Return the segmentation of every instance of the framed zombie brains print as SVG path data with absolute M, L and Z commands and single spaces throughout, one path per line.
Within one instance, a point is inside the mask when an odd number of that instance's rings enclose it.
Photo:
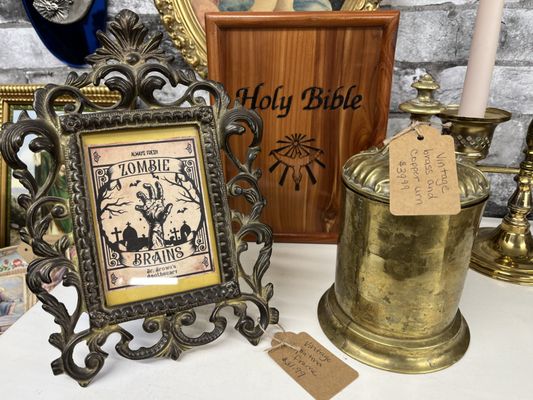
M 141 316 L 160 313 L 160 304 L 176 311 L 237 297 L 240 295 L 235 268 L 236 253 L 231 237 L 231 222 L 223 179 L 220 157 L 212 127 L 213 116 L 211 108 L 206 106 L 190 109 L 166 109 L 162 111 L 130 111 L 121 116 L 105 113 L 63 116 L 59 118 L 69 138 L 66 147 L 66 174 L 73 192 L 71 208 L 78 240 L 90 246 L 78 251 L 81 265 L 88 265 L 85 292 L 89 307 L 110 323 L 117 323 Z M 141 312 L 132 314 L 132 305 Z
M 108 354 L 102 348 L 110 335 L 117 334 L 119 339 L 114 348 L 119 355 L 132 360 L 165 357 L 177 360 L 183 352 L 213 342 L 223 334 L 229 323 L 221 311 L 230 307 L 237 320 L 232 326 L 252 344 L 257 345 L 269 325 L 278 323 L 279 312 L 268 304 L 274 292 L 272 283 L 262 281 L 270 265 L 273 231 L 259 220 L 266 202 L 257 184 L 262 173 L 253 165 L 262 140 L 262 122 L 257 113 L 240 105 L 230 106 L 229 98 L 222 85 L 213 81 L 199 80 L 192 71 L 176 69 L 170 57 L 160 48 L 162 34 L 151 35 L 135 13 L 124 9 L 110 22 L 108 32 L 99 34 L 102 47 L 87 59 L 92 69 L 81 74 L 70 72 L 64 85 L 50 84 L 36 90 L 33 101 L 34 116 L 23 110 L 16 123 L 4 123 L 0 137 L 0 151 L 14 178 L 28 190 L 17 198 L 23 213 L 23 225 L 19 231 L 21 241 L 31 246 L 35 257 L 28 269 L 25 281 L 61 330 L 50 335 L 49 341 L 61 354 L 51 363 L 54 374 L 67 374 L 83 386 L 87 386 L 102 368 Z M 77 294 L 76 306 L 68 309 L 55 293 L 44 290 L 58 271 L 64 271 L 63 285 L 73 288 Z M 36 171 L 22 158 L 26 151 L 44 153 L 50 162 L 43 179 L 36 180 Z M 92 84 L 108 87 L 116 96 L 111 105 L 94 102 L 82 89 Z M 46 234 L 51 224 L 63 220 L 71 221 L 73 232 L 53 239 Z M 154 93 L 165 86 L 166 80 L 178 97 L 170 102 L 160 101 Z M 247 213 L 229 209 L 230 197 L 244 197 L 250 206 Z M 66 177 L 68 196 L 58 196 L 51 189 L 60 176 Z M 248 249 L 247 241 L 252 235 L 261 247 L 255 257 L 240 257 Z M 232 161 L 239 172 L 233 175 L 223 171 L 223 156 Z M 233 147 L 241 138 L 249 144 L 246 153 L 233 153 Z M 83 360 L 73 356 L 79 344 L 85 344 L 89 352 Z M 143 336 L 143 346 L 130 345 L 135 336 Z M 73 243 L 76 247 L 77 258 L 65 256 Z M 65 106 L 59 111 L 56 103 L 66 98 Z M 213 105 L 207 105 L 205 92 L 210 94 Z M 138 323 L 143 329 L 130 329 Z
M 83 186 L 90 201 L 90 213 L 80 215 L 91 228 L 88 232 L 90 237 L 96 238 L 94 249 L 98 266 L 96 273 L 100 275 L 103 306 L 118 306 L 165 296 L 171 296 L 208 287 L 215 295 L 211 300 L 239 295 L 233 279 L 228 279 L 222 284 L 222 273 L 229 277 L 234 277 L 232 253 L 234 249 L 230 246 L 220 250 L 229 257 L 221 261 L 217 247 L 217 237 L 225 238 L 227 244 L 229 220 L 227 204 L 210 200 L 222 196 L 222 189 L 214 187 L 220 180 L 216 163 L 206 163 L 207 158 L 215 156 L 205 154 L 204 143 L 207 138 L 201 139 L 200 132 L 202 125 L 180 124 L 180 112 L 175 110 L 176 125 L 171 127 L 154 125 L 147 129 L 127 129 L 108 132 L 84 132 L 74 136 L 76 144 L 72 151 L 81 148 L 81 165 L 87 180 L 81 180 L 75 168 L 69 170 L 73 180 Z

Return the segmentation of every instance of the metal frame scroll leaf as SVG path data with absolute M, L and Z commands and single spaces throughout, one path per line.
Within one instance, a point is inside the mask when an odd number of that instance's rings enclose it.
M 33 101 L 34 93 L 37 89 L 44 87 L 43 85 L 17 84 L 0 85 L 0 125 L 8 122 L 12 122 L 16 112 L 26 109 L 30 109 Z M 2 159 L 0 157 L 0 245 L 5 246 L 10 243 L 10 230 L 12 222 L 13 210 L 10 210 L 11 198 L 13 191 L 10 184 L 9 176 L 10 172 Z M 115 103 L 119 96 L 108 90 L 105 86 L 97 87 L 89 86 L 81 89 L 87 96 L 92 101 L 102 105 L 109 105 Z M 58 109 L 62 109 L 69 102 L 67 97 L 56 101 Z
M 62 355 L 51 363 L 54 374 L 65 373 L 84 386 L 88 385 L 102 367 L 107 355 L 101 348 L 111 333 L 118 333 L 121 338 L 115 348 L 119 354 L 129 359 L 144 359 L 154 357 L 178 358 L 183 351 L 211 342 L 220 336 L 226 328 L 227 319 L 219 312 L 229 306 L 238 319 L 235 327 L 251 344 L 257 344 L 268 325 L 278 321 L 278 311 L 268 305 L 273 293 L 272 283 L 264 284 L 263 277 L 269 267 L 272 247 L 272 231 L 258 219 L 266 203 L 258 187 L 261 172 L 253 167 L 253 162 L 260 149 L 262 122 L 258 115 L 238 104 L 229 109 L 229 97 L 218 82 L 197 80 L 193 72 L 172 68 L 172 58 L 160 50 L 161 34 L 150 36 L 136 14 L 124 9 L 110 22 L 107 34 L 98 33 L 103 46 L 87 59 L 92 68 L 90 72 L 79 75 L 71 71 L 64 85 L 49 85 L 35 91 L 34 108 L 38 118 L 32 120 L 24 112 L 17 123 L 8 123 L 3 126 L 0 149 L 4 158 L 28 193 L 19 196 L 18 201 L 26 212 L 26 226 L 20 230 L 21 239 L 30 245 L 38 258 L 30 263 L 27 275 L 27 285 L 43 304 L 43 309 L 53 316 L 61 331 L 50 335 L 50 342 Z M 207 91 L 214 101 L 209 117 L 214 116 L 214 126 L 218 135 L 218 145 L 239 171 L 226 184 L 225 191 L 230 196 L 243 196 L 251 206 L 248 214 L 231 210 L 231 217 L 238 230 L 233 236 L 237 255 L 235 270 L 248 287 L 239 297 L 213 303 L 209 320 L 213 326 L 211 330 L 195 337 L 188 336 L 182 328 L 193 324 L 198 319 L 194 308 L 176 311 L 162 310 L 160 315 L 143 311 L 135 317 L 144 318 L 143 327 L 147 333 L 161 332 L 161 338 L 151 347 L 131 349 L 129 344 L 134 337 L 126 329 L 88 307 L 89 302 L 83 287 L 86 280 L 95 278 L 80 266 L 75 265 L 66 255 L 72 243 L 67 235 L 55 242 L 47 242 L 44 237 L 52 220 L 71 217 L 67 201 L 61 198 L 49 196 L 48 192 L 64 164 L 62 148 L 68 145 L 62 131 L 79 129 L 79 124 L 110 126 L 124 118 L 143 118 L 143 114 L 134 110 L 159 109 L 158 115 L 164 115 L 169 106 L 200 110 L 207 106 L 201 94 Z M 18 154 L 25 139 L 29 134 L 37 136 L 30 143 L 31 152 L 48 152 L 55 163 L 45 182 L 40 187 Z M 77 305 L 72 313 L 52 294 L 45 291 L 42 286 L 50 282 L 53 271 L 66 267 L 63 284 L 77 291 Z M 120 95 L 112 106 L 101 105 L 90 100 L 80 89 L 90 85 L 105 86 Z M 233 153 L 228 138 L 233 135 L 253 136 L 246 157 L 242 161 Z M 253 267 L 242 264 L 240 256 L 247 250 L 249 235 L 253 235 L 262 247 Z M 185 85 L 186 91 L 176 100 L 166 103 L 157 99 L 153 92 L 167 86 Z M 89 351 L 82 366 L 76 364 L 73 358 L 74 348 L 81 343 L 86 343 Z M 89 312 L 90 328 L 80 331 L 74 330 L 83 312 Z M 60 118 L 56 113 L 55 101 L 67 97 L 73 101 L 64 107 L 65 114 Z M 80 259 L 86 259 L 91 245 L 84 240 L 77 244 Z M 73 207 L 84 207 L 75 198 L 80 189 L 69 182 Z M 247 313 L 250 306 L 257 307 L 260 319 L 256 320 Z M 89 109 L 96 112 L 88 116 L 82 113 Z
M 191 4 L 193 0 L 153 0 L 158 10 L 163 23 L 170 37 L 184 58 L 196 71 L 202 78 L 206 78 L 208 73 L 207 68 L 207 49 L 205 32 L 197 17 Z M 342 11 L 372 11 L 377 9 L 381 0 L 346 0 L 342 7 Z

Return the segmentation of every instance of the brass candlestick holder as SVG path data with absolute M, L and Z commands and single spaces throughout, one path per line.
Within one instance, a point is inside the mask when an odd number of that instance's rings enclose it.
M 482 228 L 474 242 L 470 265 L 474 270 L 496 279 L 526 285 L 533 285 L 533 239 L 527 217 L 531 210 L 531 190 L 533 182 L 533 124 L 528 131 L 527 139 L 526 160 L 520 164 L 520 168 L 511 168 L 496 166 L 476 165 L 481 161 L 486 158 L 489 152 L 494 132 L 499 123 L 508 121 L 512 116 L 509 112 L 495 108 L 488 108 L 484 118 L 470 118 L 458 116 L 458 106 L 450 106 L 438 115 L 444 123 L 451 122 L 450 128 L 445 128 L 445 133 L 452 135 L 455 140 L 457 154 L 460 159 L 475 165 L 485 173 L 509 173 L 516 174 L 517 189 L 509 200 L 508 205 L 508 213 L 497 228 Z
M 470 266 L 478 272 L 496 279 L 524 285 L 533 285 L 533 241 L 527 216 L 531 211 L 531 189 L 533 182 L 533 126 L 528 131 L 526 158 L 519 168 L 510 168 L 495 166 L 481 166 L 476 164 L 488 156 L 494 131 L 498 124 L 508 121 L 512 115 L 506 111 L 494 108 L 488 108 L 484 118 L 470 118 L 457 116 L 457 106 L 451 106 L 438 115 L 444 123 L 451 122 L 451 126 L 445 129 L 445 133 L 452 135 L 455 139 L 457 155 L 463 160 L 477 166 L 486 173 L 511 173 L 516 174 L 517 188 L 508 203 L 508 213 L 497 228 L 482 228 L 474 242 Z
M 446 106 L 434 98 L 434 92 L 441 87 L 431 75 L 426 73 L 410 86 L 417 90 L 417 97 L 401 104 L 399 109 L 410 114 L 412 121 L 428 122 L 436 115 L 445 123 L 449 123 L 450 127 L 444 131 L 454 137 L 458 156 L 464 162 L 475 164 L 487 157 L 495 129 L 500 123 L 508 121 L 511 117 L 511 113 L 500 109 L 488 108 L 484 118 L 467 118 L 458 116 L 458 106 L 454 105 Z M 518 174 L 520 169 L 499 166 L 485 165 L 476 165 L 476 167 L 484 172 L 497 173 Z
M 499 124 L 510 120 L 512 114 L 507 111 L 495 108 L 487 108 L 486 113 L 484 118 L 480 118 L 462 117 L 458 115 L 458 106 L 453 105 L 445 108 L 446 109 L 437 115 L 445 125 L 449 122 L 449 126 L 442 129 L 444 133 L 453 136 L 455 142 L 456 154 L 461 161 L 475 165 L 487 157 L 490 147 L 495 129 Z
M 524 285 L 533 285 L 533 239 L 527 218 L 533 207 L 531 193 L 533 182 L 533 121 L 528 130 L 527 139 L 526 157 L 519 168 L 477 164 L 489 154 L 494 131 L 499 124 L 507 121 L 512 117 L 509 112 L 495 108 L 488 108 L 484 118 L 468 118 L 458 116 L 458 106 L 443 107 L 434 97 L 434 92 L 440 85 L 428 73 L 412 85 L 418 92 L 417 97 L 400 105 L 400 109 L 411 114 L 411 120 L 428 121 L 434 116 L 438 116 L 444 123 L 451 123 L 444 129 L 445 133 L 454 136 L 457 156 L 464 162 L 472 164 L 485 173 L 516 174 L 517 188 L 508 202 L 508 213 L 497 228 L 482 228 L 474 242 L 470 266 L 476 271 L 496 279 Z
M 508 202 L 508 212 L 500 225 L 496 228 L 485 228 L 481 229 L 474 243 L 471 260 L 471 267 L 481 273 L 500 280 L 525 285 L 533 285 L 533 240 L 530 230 L 530 225 L 527 217 L 531 211 L 532 207 L 531 191 L 533 182 L 533 121 L 529 127 L 526 140 L 525 160 L 521 163 L 519 172 L 515 179 L 518 186 Z

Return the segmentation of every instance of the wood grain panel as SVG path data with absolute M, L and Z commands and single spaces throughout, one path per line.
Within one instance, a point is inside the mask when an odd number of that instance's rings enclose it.
M 281 13 L 213 13 L 206 16 L 209 78 L 223 83 L 233 100 L 237 99 L 247 107 L 256 109 L 264 120 L 264 138 L 257 164 L 262 170 L 261 186 L 269 203 L 264 212 L 264 220 L 272 227 L 277 241 L 310 242 L 336 242 L 341 214 L 341 168 L 348 157 L 382 141 L 386 132 L 399 12 L 394 11 L 380 12 Z M 233 147 L 242 155 L 248 143 L 240 138 L 233 138 Z M 228 173 L 235 173 L 227 165 Z M 241 202 L 234 207 L 245 207 Z

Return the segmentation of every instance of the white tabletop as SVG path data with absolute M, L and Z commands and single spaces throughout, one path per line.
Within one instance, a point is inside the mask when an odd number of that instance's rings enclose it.
M 471 343 L 466 355 L 456 364 L 442 371 L 424 375 L 406 375 L 387 372 L 369 367 L 346 356 L 329 342 L 321 330 L 316 315 L 317 301 L 334 280 L 336 245 L 276 244 L 265 282 L 272 281 L 276 287 L 272 305 L 280 310 L 280 321 L 286 329 L 295 332 L 306 331 L 360 373 L 360 377 L 334 398 L 341 399 L 477 400 L 533 400 L 533 287 L 524 287 L 493 280 L 469 270 L 460 308 L 470 327 Z M 256 347 L 252 346 L 232 328 L 235 319 L 227 312 L 229 322 L 227 332 L 215 342 L 205 347 L 186 352 L 179 361 L 157 360 L 138 362 L 123 359 L 113 352 L 117 337 L 111 336 L 103 348 L 110 353 L 102 370 L 87 389 L 82 387 L 65 375 L 53 376 L 49 364 L 60 353 L 47 342 L 49 334 L 58 330 L 51 317 L 36 305 L 0 337 L 0 399 L 81 399 L 100 400 L 125 398 L 129 400 L 176 399 L 311 399 L 309 395 L 263 352 L 270 345 L 267 338 Z M 486 219 L 485 225 L 495 223 Z

